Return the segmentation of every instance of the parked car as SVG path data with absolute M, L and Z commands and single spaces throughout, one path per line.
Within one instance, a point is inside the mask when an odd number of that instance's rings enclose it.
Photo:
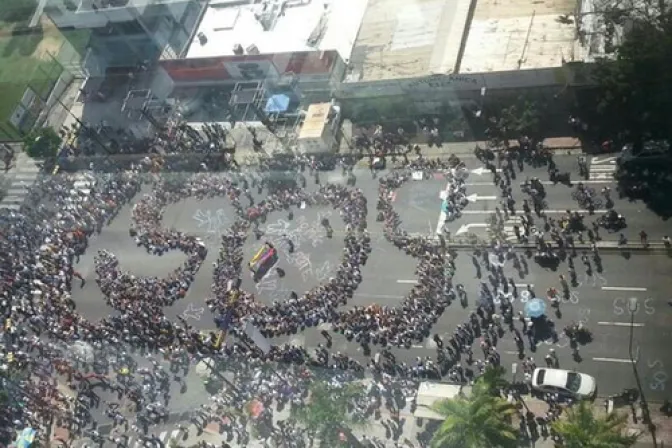
M 556 393 L 566 396 L 571 396 L 577 398 L 590 398 L 594 397 L 596 390 L 596 382 L 593 377 L 582 373 L 562 369 L 546 368 L 538 368 L 534 370 L 532 377 L 532 388 L 538 391 L 546 393 Z
M 656 164 L 667 164 L 672 163 L 672 154 L 670 151 L 670 144 L 664 140 L 651 140 L 643 142 L 641 151 L 635 152 L 633 144 L 628 144 L 624 145 L 617 159 L 618 166 Z

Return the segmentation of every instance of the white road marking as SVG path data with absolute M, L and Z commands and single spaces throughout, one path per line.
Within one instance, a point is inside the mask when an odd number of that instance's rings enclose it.
M 471 223 L 467 224 L 463 224 L 455 233 L 456 236 L 459 235 L 466 233 L 472 228 L 487 228 L 489 224 L 485 223 Z
M 609 326 L 613 326 L 630 327 L 631 323 L 629 322 L 598 322 L 598 325 Z M 643 323 L 632 323 L 632 328 L 633 327 L 643 327 L 646 325 Z
M 461 214 L 466 215 L 473 214 L 471 215 L 484 214 L 491 214 L 495 213 L 494 210 L 462 210 Z M 565 210 L 544 210 L 544 213 L 549 214 L 565 214 L 568 212 Z M 595 210 L 595 214 L 605 213 L 609 210 L 603 209 L 605 210 Z M 589 210 L 576 210 L 577 212 L 587 214 Z
M 402 284 L 416 284 L 419 282 L 415 279 L 411 280 L 406 280 L 401 279 L 396 281 L 396 282 Z
M 534 286 L 534 284 L 516 283 L 515 286 L 521 288 L 527 288 L 528 285 L 533 288 Z
M 647 291 L 647 288 L 639 287 L 618 287 L 608 286 L 604 286 L 600 289 L 607 291 L 632 291 L 643 292 Z
M 397 295 L 390 295 L 376 294 L 358 293 L 353 294 L 358 297 L 368 298 L 379 299 L 403 299 L 404 297 L 405 296 Z
M 425 346 L 424 345 L 420 345 L 417 344 L 415 345 L 410 346 L 413 348 L 425 348 Z
M 613 177 L 609 176 L 604 178 L 604 180 L 599 179 L 579 180 L 584 184 L 602 184 L 613 183 L 614 181 Z M 468 182 L 464 184 L 467 186 L 494 186 L 493 182 L 482 182 L 476 181 L 474 182 Z M 541 181 L 542 185 L 556 185 L 556 183 L 549 181 Z
M 466 196 L 466 197 L 469 202 L 484 201 L 492 201 L 497 200 L 497 196 L 480 196 L 476 193 Z
M 591 172 L 614 172 L 614 168 L 615 167 L 606 165 L 604 166 L 591 166 L 590 169 Z
M 517 351 L 504 351 L 505 354 L 512 355 L 516 355 L 520 353 Z
M 596 358 L 591 358 L 595 361 L 609 362 L 620 363 L 633 363 L 633 360 L 627 359 L 616 358 L 612 358 L 594 357 Z
M 593 156 L 591 159 L 591 164 L 596 164 L 594 165 L 601 164 L 615 164 L 616 162 L 617 156 L 609 157 L 607 157 L 601 160 L 597 157 Z
M 442 234 L 442 230 L 443 226 L 446 221 L 447 217 L 446 213 L 442 210 L 440 213 L 436 229 L 436 233 L 437 235 Z

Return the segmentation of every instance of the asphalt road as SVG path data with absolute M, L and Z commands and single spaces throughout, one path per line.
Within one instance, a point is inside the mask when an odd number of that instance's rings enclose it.
M 551 347 L 556 347 L 562 368 L 574 368 L 598 378 L 599 395 L 606 396 L 635 385 L 629 350 L 630 319 L 626 298 L 637 297 L 640 305 L 634 318 L 633 351 L 642 385 L 649 400 L 663 400 L 672 386 L 672 351 L 668 349 L 672 308 L 667 305 L 672 260 L 663 254 L 633 255 L 627 260 L 619 253 L 604 253 L 603 257 L 604 270 L 590 277 L 584 276 L 581 265 L 576 263 L 581 285 L 573 289 L 572 300 L 561 305 L 561 317 L 553 317 L 559 330 L 572 321 L 584 321 L 593 332 L 594 341 L 580 348 L 581 362 L 573 361 L 567 341 L 563 336 L 557 343 L 541 341 L 534 355 L 538 365 L 544 365 L 543 357 Z M 288 235 L 296 241 L 296 253 L 292 257 L 281 253 L 279 265 L 287 273 L 283 279 L 272 273 L 257 284 L 246 278 L 243 287 L 257 291 L 258 299 L 267 303 L 287 297 L 291 290 L 300 293 L 328 279 L 339 262 L 342 248 L 342 224 L 337 211 L 322 207 L 297 211 L 292 221 L 282 213 L 271 215 L 262 229 L 266 233 L 259 242 L 250 234 L 245 247 L 246 256 L 251 257 L 264 241 Z M 165 312 L 171 318 L 181 314 L 199 328 L 212 329 L 214 325 L 204 300 L 210 293 L 213 263 L 217 260 L 219 236 L 234 220 L 233 212 L 226 199 L 208 199 L 203 201 L 189 200 L 168 207 L 164 215 L 164 224 L 201 237 L 207 242 L 209 254 L 187 296 Z M 346 307 L 369 305 L 398 306 L 413 285 L 417 261 L 403 254 L 383 239 L 381 225 L 374 220 L 378 182 L 366 169 L 358 170 L 356 187 L 364 191 L 369 201 L 369 227 L 373 240 L 373 252 L 362 271 L 363 281 L 354 298 Z M 122 268 L 141 276 L 165 276 L 184 262 L 185 256 L 178 252 L 153 257 L 136 246 L 128 234 L 130 207 L 126 207 L 117 219 L 95 240 L 77 268 L 87 277 L 87 285 L 72 294 L 79 311 L 87 318 L 97 320 L 113 312 L 106 305 L 94 280 L 93 256 L 98 249 L 109 249 L 119 257 Z M 435 232 L 439 217 L 440 193 L 445 187 L 445 180 L 437 176 L 428 180 L 409 182 L 398 191 L 394 203 L 408 232 L 426 234 Z M 628 219 L 629 227 L 623 232 L 634 241 L 643 227 L 653 239 L 658 239 L 668 232 L 670 226 L 638 203 L 616 199 L 616 209 Z M 559 286 L 558 275 L 567 272 L 567 265 L 561 265 L 555 273 L 527 260 L 527 272 L 519 273 L 507 264 L 504 271 L 523 287 L 529 284 L 541 295 L 550 286 Z M 468 224 L 484 224 L 488 214 L 493 212 L 499 200 L 481 199 L 470 204 L 461 218 L 449 224 L 452 234 Z M 467 182 L 468 194 L 486 198 L 498 195 L 489 173 L 479 174 L 480 163 L 468 157 L 465 161 L 472 172 Z M 475 296 L 480 282 L 467 252 L 461 252 L 457 258 L 456 282 L 464 284 L 468 292 Z M 561 212 L 578 207 L 570 196 L 571 189 L 563 185 L 547 185 L 549 210 Z M 454 304 L 443 315 L 432 331 L 441 335 L 452 334 L 456 325 L 465 321 L 470 311 Z M 311 348 L 324 341 L 318 329 L 309 329 L 290 338 L 277 338 L 274 343 L 289 342 Z M 608 177 L 611 163 L 598 159 L 599 163 L 591 165 L 591 186 L 598 189 L 605 185 L 615 187 Z M 418 356 L 435 356 L 433 341 L 427 340 L 409 350 L 397 350 L 398 360 L 411 363 Z M 335 334 L 332 350 L 344 352 L 366 362 L 358 345 Z M 503 364 L 508 368 L 517 360 L 513 340 L 506 335 L 498 345 Z M 547 179 L 545 170 L 527 167 L 515 180 L 514 195 L 520 204 L 523 197 L 518 185 L 526 176 Z M 193 376 L 190 380 L 189 406 L 207 398 Z M 556 162 L 560 171 L 575 169 L 575 156 L 557 156 Z M 335 228 L 334 239 L 328 239 L 318 222 L 326 216 Z M 339 171 L 322 175 L 323 181 L 342 182 Z M 469 231 L 485 231 L 482 227 L 472 225 Z M 317 188 L 310 180 L 308 188 Z M 618 237 L 604 234 L 605 239 Z

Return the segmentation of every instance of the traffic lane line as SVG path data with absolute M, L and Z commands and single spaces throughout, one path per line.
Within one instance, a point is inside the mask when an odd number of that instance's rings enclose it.
M 632 326 L 633 327 L 644 327 L 645 325 L 644 323 L 628 322 L 614 322 L 602 321 L 597 323 L 599 324 L 597 325 L 606 326 L 628 327 Z
M 357 297 L 363 298 L 380 299 L 385 299 L 400 300 L 404 298 L 405 296 L 400 295 L 396 295 L 374 294 L 370 294 L 366 293 L 362 292 L 364 293 L 355 293 L 354 296 Z
M 600 288 L 605 291 L 626 291 L 643 292 L 647 291 L 647 288 L 641 287 L 620 287 L 608 286 L 604 286 Z
M 418 283 L 417 279 L 398 279 L 396 282 L 400 284 L 416 284 Z
M 577 183 L 580 182 L 584 184 L 605 184 L 616 183 L 614 178 L 605 177 L 604 179 L 589 179 L 587 180 L 579 179 L 572 181 Z M 465 185 L 468 186 L 495 186 L 493 182 L 473 181 L 475 182 L 466 182 Z M 551 186 L 556 185 L 565 185 L 560 183 L 556 184 L 550 181 L 541 181 L 542 185 L 547 185 Z M 599 173 L 602 174 L 608 174 L 606 173 Z
M 626 363 L 630 364 L 635 362 L 635 360 L 626 359 L 622 358 L 617 358 L 597 357 L 593 357 L 592 360 L 594 361 L 603 362 L 622 363 Z
M 474 210 L 466 209 L 459 212 L 464 215 L 486 214 L 490 214 L 495 213 L 494 210 Z M 549 214 L 566 214 L 568 210 L 544 210 L 544 213 Z M 590 212 L 587 210 L 572 210 L 573 212 L 576 211 L 580 213 L 587 214 Z M 605 213 L 609 211 L 605 209 L 603 210 L 595 210 L 595 214 Z M 513 215 L 514 217 L 517 215 Z

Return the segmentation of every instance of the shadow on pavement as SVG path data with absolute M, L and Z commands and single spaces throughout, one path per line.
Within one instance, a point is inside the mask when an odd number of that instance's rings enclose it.
M 618 193 L 621 198 L 627 198 L 632 201 L 639 200 L 643 201 L 649 209 L 666 220 L 672 217 L 672 200 L 669 198 L 672 193 L 672 174 L 667 166 L 663 165 L 656 166 L 644 166 L 621 168 L 615 176 L 618 183 Z

